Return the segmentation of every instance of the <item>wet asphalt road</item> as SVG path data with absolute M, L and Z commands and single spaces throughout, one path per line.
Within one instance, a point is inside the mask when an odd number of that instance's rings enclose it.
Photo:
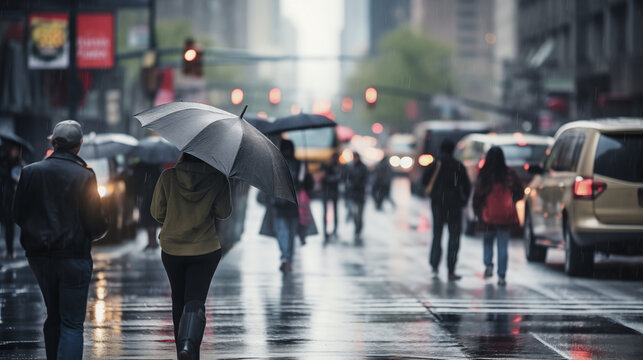
M 369 203 L 366 210 L 363 246 L 355 246 L 351 235 L 352 226 L 344 222 L 345 210 L 340 206 L 340 233 L 338 239 L 324 247 L 321 236 L 310 237 L 305 247 L 298 245 L 293 273 L 285 277 L 279 272 L 278 247 L 273 239 L 257 235 L 264 208 L 252 202 L 249 207 L 245 233 L 241 241 L 223 259 L 216 273 L 207 303 L 208 323 L 202 349 L 202 359 L 219 358 L 405 358 L 626 359 L 643 359 L 643 259 L 598 259 L 596 278 L 590 279 L 567 278 L 563 272 L 563 252 L 551 250 L 546 264 L 526 264 L 520 241 L 512 241 L 506 287 L 497 287 L 496 279 L 484 280 L 480 238 L 463 238 L 457 271 L 464 278 L 457 282 L 446 282 L 446 268 L 442 268 L 439 278 L 431 278 L 427 258 L 430 236 L 429 210 L 425 202 L 409 197 L 407 179 L 397 179 L 393 191 L 396 209 L 386 203 L 384 212 L 376 212 Z M 170 312 L 170 291 L 158 251 L 142 251 L 145 241 L 142 232 L 138 239 L 119 246 L 96 247 L 94 251 L 94 274 L 85 326 L 85 359 L 171 359 L 174 353 Z M 44 358 L 44 348 L 41 331 L 45 310 L 35 279 L 23 258 L 4 264 L 0 271 L 0 358 L 23 359 Z M 321 204 L 312 205 L 320 229 Z

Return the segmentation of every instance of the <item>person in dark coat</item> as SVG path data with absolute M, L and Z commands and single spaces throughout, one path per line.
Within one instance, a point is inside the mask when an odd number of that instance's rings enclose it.
M 363 212 L 366 199 L 366 189 L 369 177 L 369 173 L 368 169 L 361 160 L 359 153 L 353 152 L 353 162 L 346 167 L 346 195 L 350 200 L 352 207 L 351 213 L 355 224 L 355 229 L 354 231 L 356 244 L 361 244 L 362 241 L 361 236 L 363 225 Z
M 374 179 L 372 187 L 372 193 L 375 203 L 376 210 L 381 210 L 383 205 L 384 200 L 388 200 L 395 208 L 395 204 L 390 195 L 390 189 L 393 175 L 387 158 L 385 156 L 376 166 L 374 172 Z
M 518 224 L 518 219 L 514 204 L 523 197 L 523 187 L 521 182 L 514 171 L 506 166 L 504 154 L 501 148 L 493 146 L 487 153 L 484 164 L 478 176 L 473 196 L 473 210 L 484 228 L 483 243 L 483 259 L 485 266 L 484 278 L 490 278 L 493 274 L 493 240 L 497 237 L 498 259 L 498 266 L 497 273 L 499 278 L 498 283 L 501 287 L 507 283 L 505 279 L 508 261 L 508 243 L 511 229 Z M 505 213 L 508 215 L 500 218 L 492 213 L 501 214 Z M 507 211 L 503 211 L 502 206 L 508 207 Z M 504 190 L 506 201 L 502 201 Z
M 437 276 L 442 254 L 441 242 L 444 224 L 448 225 L 449 235 L 447 257 L 448 278 L 450 281 L 459 280 L 461 277 L 455 273 L 460 239 L 462 228 L 462 209 L 467 203 L 471 189 L 471 185 L 465 169 L 462 163 L 453 158 L 455 145 L 452 140 L 446 139 L 441 143 L 440 153 L 436 161 L 427 167 L 421 182 L 426 189 L 437 170 L 432 190 L 430 194 L 433 219 L 433 237 L 429 260 L 434 276 Z
M 15 235 L 14 228 L 14 224 L 12 212 L 12 204 L 17 184 L 23 164 L 20 154 L 21 151 L 20 146 L 9 141 L 4 141 L 2 144 L 0 160 L 0 216 L 1 224 L 4 229 L 4 234 L 6 247 L 2 257 L 5 259 L 15 259 L 14 240 Z
M 322 179 L 323 203 L 323 225 L 325 242 L 326 240 L 327 242 L 330 236 L 337 237 L 338 221 L 338 208 L 337 206 L 339 194 L 339 183 L 341 182 L 342 174 L 342 170 L 339 161 L 339 154 L 335 153 L 332 157 L 330 163 L 324 165 L 323 168 L 324 175 Z M 332 205 L 333 222 L 334 224 L 332 233 L 330 235 L 327 229 L 328 225 L 328 205 Z
M 140 162 L 135 165 L 133 177 L 136 182 L 136 193 L 140 219 L 139 224 L 145 228 L 148 234 L 148 243 L 144 249 L 154 249 L 158 248 L 158 244 L 156 235 L 158 223 L 152 216 L 150 212 L 155 186 L 162 172 L 162 168 L 160 164 L 149 164 Z
M 83 333 L 88 293 L 92 273 L 91 242 L 105 235 L 108 225 L 98 192 L 96 177 L 92 169 L 77 155 L 82 143 L 82 132 L 80 124 L 70 119 L 59 123 L 55 126 L 51 140 L 55 150 L 48 158 L 25 167 L 18 182 L 14 203 L 14 219 L 21 229 L 20 240 L 39 285 L 47 308 L 47 318 L 44 325 L 44 335 L 47 359 L 81 359 L 83 352 Z
M 273 229 L 278 242 L 281 254 L 281 261 L 280 270 L 284 273 L 289 273 L 292 269 L 292 263 L 294 255 L 294 236 L 298 234 L 299 224 L 299 211 L 297 205 L 283 199 L 277 198 L 271 198 L 270 203 L 273 219 Z M 303 185 L 297 180 L 300 178 L 299 174 L 303 165 L 300 161 L 295 158 L 295 154 L 294 143 L 289 140 L 282 140 L 280 146 L 281 152 L 285 159 L 292 176 L 297 194 Z

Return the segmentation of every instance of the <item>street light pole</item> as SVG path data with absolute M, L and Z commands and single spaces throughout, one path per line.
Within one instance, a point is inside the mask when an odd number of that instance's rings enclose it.
M 70 46 L 68 72 L 68 80 L 67 84 L 68 88 L 68 115 L 69 119 L 77 120 L 78 86 L 78 76 L 76 56 L 77 52 L 77 26 L 78 4 L 79 0 L 73 0 L 71 4 L 69 20 L 69 40 Z

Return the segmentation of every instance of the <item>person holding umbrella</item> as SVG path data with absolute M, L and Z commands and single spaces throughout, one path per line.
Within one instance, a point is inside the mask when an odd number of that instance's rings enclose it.
M 221 246 L 214 219 L 230 217 L 232 210 L 228 178 L 242 180 L 260 189 L 270 196 L 281 198 L 296 204 L 296 194 L 286 161 L 275 146 L 255 128 L 243 119 L 243 113 L 238 116 L 208 105 L 188 102 L 177 102 L 160 105 L 135 115 L 143 127 L 159 134 L 184 153 L 176 167 L 163 171 L 155 188 L 151 209 L 152 216 L 162 224 L 160 239 L 162 258 L 172 289 L 172 312 L 178 357 L 182 359 L 198 359 L 200 346 L 205 326 L 205 302 L 211 280 L 221 257 Z
M 213 218 L 225 219 L 230 216 L 232 210 L 229 184 L 225 175 L 196 157 L 184 152 L 176 167 L 165 170 L 161 175 L 155 187 L 150 210 L 152 216 L 163 226 L 159 235 L 162 252 L 162 261 L 171 285 L 172 295 L 172 313 L 177 351 L 179 358 L 192 359 L 197 358 L 205 327 L 205 303 L 211 281 L 222 255 L 221 246 Z

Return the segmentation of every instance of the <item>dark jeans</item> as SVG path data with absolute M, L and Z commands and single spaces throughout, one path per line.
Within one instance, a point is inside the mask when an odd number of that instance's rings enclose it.
M 83 349 L 83 335 L 89 286 L 91 278 L 93 264 L 91 259 L 54 258 L 48 257 L 30 257 L 28 261 L 38 281 L 47 309 L 47 318 L 44 324 L 44 335 L 47 359 L 82 359 Z
M 172 311 L 175 339 L 177 338 L 179 326 L 184 306 L 188 301 L 197 300 L 205 304 L 211 281 L 222 255 L 221 249 L 204 255 L 190 256 L 178 256 L 172 255 L 162 252 L 162 261 L 170 282 L 172 294 Z
M 448 225 L 449 234 L 447 256 L 447 265 L 449 273 L 454 273 L 456 264 L 462 227 L 462 208 L 446 208 L 432 203 L 433 225 L 433 237 L 430 258 L 430 263 L 433 269 L 438 269 L 441 260 L 442 252 L 441 242 L 444 224 Z
M 360 235 L 363 227 L 363 213 L 365 202 L 363 199 L 353 199 L 352 204 L 352 214 L 355 224 L 355 235 Z
M 337 234 L 338 222 L 338 210 L 337 205 L 338 201 L 338 197 L 326 194 L 324 194 L 323 203 L 323 228 L 325 236 L 329 234 L 327 230 L 328 224 L 327 225 L 328 219 L 328 208 L 329 202 L 332 204 L 333 218 L 334 225 L 333 230 L 333 234 Z
M 2 224 L 4 228 L 4 234 L 6 246 L 6 252 L 10 255 L 14 253 L 14 232 L 15 228 L 14 223 L 11 219 L 3 219 Z

